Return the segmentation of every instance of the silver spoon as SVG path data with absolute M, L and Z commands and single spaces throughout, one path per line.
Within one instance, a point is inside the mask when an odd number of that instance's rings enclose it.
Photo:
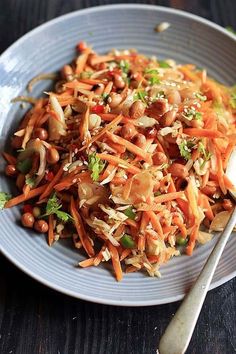
M 159 354 L 184 354 L 189 344 L 198 318 L 212 279 L 217 266 L 226 244 L 236 223 L 236 207 L 235 207 L 227 224 L 219 239 L 209 257 L 200 274 L 191 289 L 185 297 L 181 305 L 167 327 L 159 343 Z M 228 163 L 226 174 L 233 184 L 236 185 L 236 148 L 234 148 Z M 236 202 L 236 193 L 231 190 L 230 192 Z

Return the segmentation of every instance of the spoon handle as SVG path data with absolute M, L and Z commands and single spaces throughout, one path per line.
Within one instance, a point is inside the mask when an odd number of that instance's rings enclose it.
M 206 295 L 216 268 L 223 251 L 236 222 L 236 208 L 235 208 L 224 230 L 220 236 L 218 241 L 210 255 L 197 280 L 189 292 L 184 299 L 184 300 L 166 329 L 159 343 L 159 354 L 184 354 L 190 341 Z

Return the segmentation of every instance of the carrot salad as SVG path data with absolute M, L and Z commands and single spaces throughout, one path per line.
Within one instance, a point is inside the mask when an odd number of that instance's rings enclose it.
M 102 262 L 111 262 L 117 281 L 121 280 L 124 272 L 144 270 L 151 276 L 160 276 L 159 267 L 172 257 L 185 253 L 190 256 L 197 243 L 203 244 L 212 238 L 211 230 L 221 230 L 233 207 L 228 191 L 234 188 L 225 173 L 227 163 L 236 142 L 236 88 L 223 86 L 207 76 L 206 70 L 199 69 L 193 64 L 178 65 L 172 60 L 159 60 L 155 57 L 149 58 L 132 50 L 113 50 L 105 55 L 99 55 L 83 42 L 77 45 L 77 56 L 73 62 L 64 66 L 59 74 L 44 74 L 33 79 L 28 86 L 29 92 L 39 79 L 56 79 L 55 90 L 46 93 L 46 97 L 37 99 L 20 95 L 14 101 L 27 101 L 33 107 L 26 113 L 11 140 L 12 151 L 2 153 L 7 163 L 5 173 L 14 180 L 20 194 L 13 198 L 4 192 L 0 193 L 1 208 L 11 208 L 23 202 L 21 222 L 24 226 L 46 234 L 50 246 L 60 239 L 71 238 L 75 247 L 82 250 L 87 257 L 79 263 L 80 267 L 98 266 Z

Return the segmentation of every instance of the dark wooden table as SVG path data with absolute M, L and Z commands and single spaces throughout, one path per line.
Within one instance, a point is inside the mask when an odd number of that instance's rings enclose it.
M 144 308 L 125 308 L 99 305 L 71 298 L 51 290 L 31 279 L 0 255 L 0 354 L 74 354 L 155 354 L 159 339 L 170 319 L 178 307 L 180 303 Z M 231 354 L 236 353 L 236 278 L 222 286 L 212 291 L 208 294 L 187 354 Z M 40 24 L 62 14 L 75 10 L 91 6 L 112 3 L 119 3 L 125 1 L 73 0 L 0 0 L 0 53 L 22 35 Z M 202 16 L 224 26 L 230 25 L 236 29 L 236 0 L 161 0 L 159 1 L 126 1 L 168 6 L 186 10 Z

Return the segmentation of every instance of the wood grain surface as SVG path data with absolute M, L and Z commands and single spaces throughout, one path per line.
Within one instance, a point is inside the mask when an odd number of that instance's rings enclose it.
M 160 337 L 179 304 L 173 304 L 144 308 L 123 308 L 93 304 L 68 297 L 49 289 L 33 280 L 14 267 L 10 262 L 0 255 L 0 354 L 139 354 L 155 354 Z M 186 354 L 231 354 L 236 353 L 236 278 L 222 286 L 208 293 L 205 303 L 188 350 Z M 46 21 L 65 13 L 79 9 L 98 5 L 120 3 L 126 1 L 72 0 L 0 0 L 0 53 L 21 36 L 33 28 Z M 189 11 L 211 20 L 225 27 L 229 25 L 236 29 L 236 0 L 181 0 L 137 1 L 132 0 L 125 3 L 142 3 L 168 6 Z

